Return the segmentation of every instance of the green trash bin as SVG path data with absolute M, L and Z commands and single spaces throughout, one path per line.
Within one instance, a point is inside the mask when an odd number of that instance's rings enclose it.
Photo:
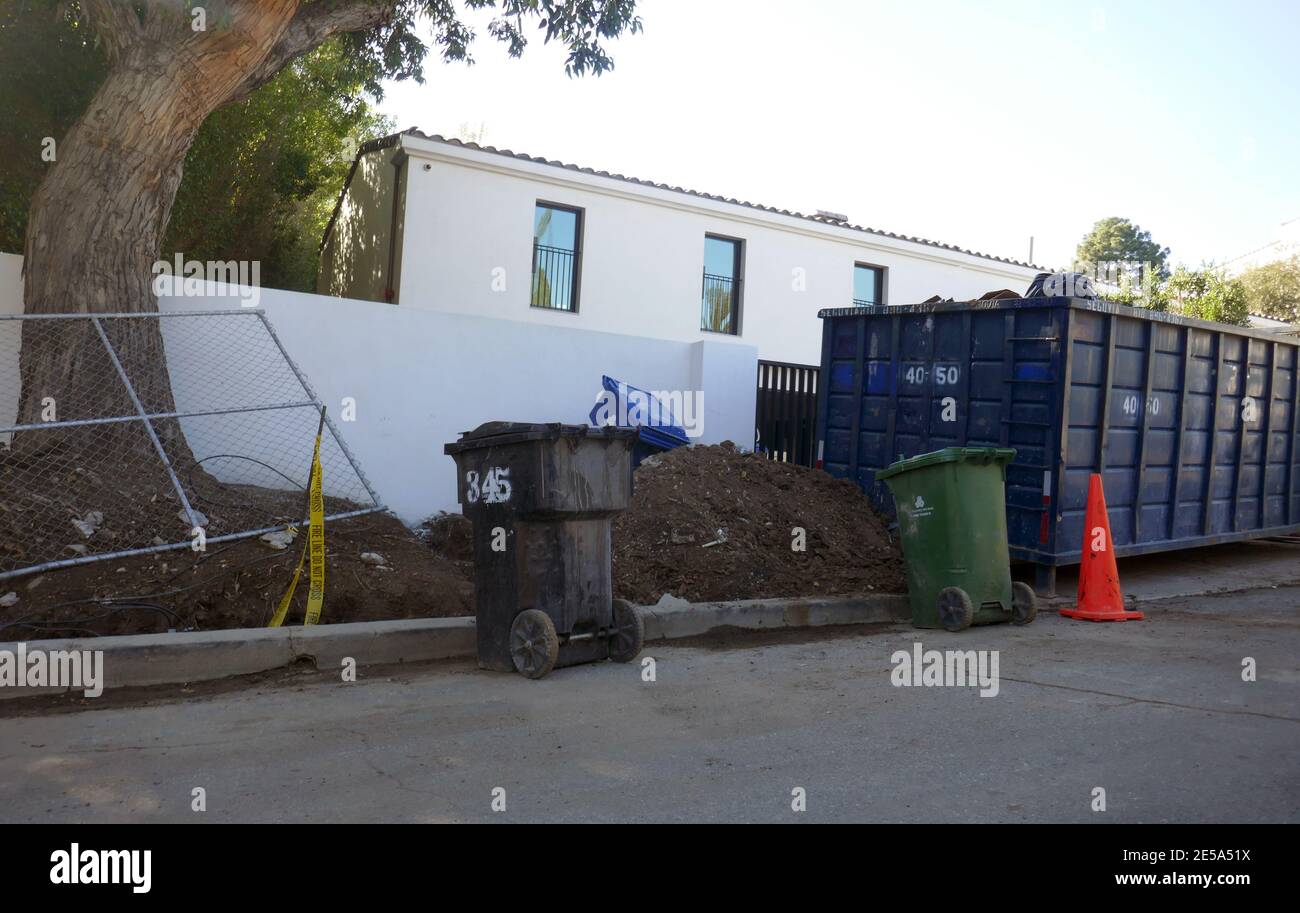
M 1031 622 L 1036 614 L 1036 600 L 1031 586 L 1011 580 L 1005 508 L 1005 466 L 1015 457 L 1015 449 L 951 447 L 893 463 L 876 474 L 877 481 L 885 481 L 895 498 L 914 626 L 959 631 L 971 626 L 1009 621 L 1019 625 Z

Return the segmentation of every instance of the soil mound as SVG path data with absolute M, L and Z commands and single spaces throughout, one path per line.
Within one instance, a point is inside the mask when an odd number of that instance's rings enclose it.
M 703 601 L 866 592 L 906 592 L 901 552 L 884 519 L 855 484 L 813 469 L 771 461 L 759 455 L 739 452 L 730 442 L 719 445 L 683 447 L 653 457 L 636 470 L 632 505 L 616 521 L 613 533 L 615 595 L 642 604 L 654 603 L 665 593 L 692 601 Z M 797 529 L 802 529 L 805 549 L 799 552 Z

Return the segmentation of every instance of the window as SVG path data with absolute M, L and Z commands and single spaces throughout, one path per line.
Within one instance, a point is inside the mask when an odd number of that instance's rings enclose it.
M 535 209 L 531 298 L 531 306 L 573 312 L 577 311 L 578 299 L 582 228 L 582 211 L 539 202 Z
M 883 304 L 884 269 L 859 263 L 854 266 L 853 304 L 860 307 Z
M 738 240 L 706 235 L 705 242 L 702 299 L 701 330 L 739 335 L 739 326 L 742 254 L 742 242 Z

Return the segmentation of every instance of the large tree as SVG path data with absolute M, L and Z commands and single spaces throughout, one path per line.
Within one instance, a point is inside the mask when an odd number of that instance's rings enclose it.
M 433 42 L 445 60 L 468 60 L 475 34 L 454 0 L 82 0 L 62 6 L 92 31 L 108 62 L 105 77 L 74 126 L 57 143 L 57 157 L 31 201 L 25 243 L 25 312 L 30 313 L 149 311 L 157 307 L 149 287 L 189 150 L 201 126 L 217 110 L 243 100 L 295 60 L 334 36 L 344 36 L 350 53 L 376 64 L 376 76 L 419 79 L 427 48 L 417 33 L 417 17 L 425 17 Z M 524 51 L 530 29 L 567 46 L 569 74 L 600 73 L 613 65 L 602 43 L 641 26 L 633 0 L 463 0 L 463 10 L 494 10 L 486 31 L 516 57 Z M 66 322 L 35 337 L 31 320 L 24 329 L 20 422 L 38 422 L 42 396 L 76 389 L 79 411 L 122 413 L 121 392 L 102 373 L 103 353 L 93 330 Z M 166 410 L 173 404 L 158 333 L 151 321 L 134 321 L 116 340 L 125 362 L 136 370 L 141 396 L 148 408 Z M 26 152 L 39 157 L 40 146 Z
M 1126 218 L 1108 217 L 1097 222 L 1076 248 L 1075 263 L 1094 266 L 1105 264 L 1136 264 L 1151 267 L 1159 279 L 1168 278 L 1168 266 L 1169 248 L 1161 246 L 1153 240 L 1151 234 Z
M 1239 277 L 1246 289 L 1248 304 L 1252 313 L 1293 323 L 1300 323 L 1300 255 L 1293 255 L 1288 258 L 1257 266 L 1247 270 Z
M 243 101 L 219 109 L 202 125 L 188 153 L 159 258 L 170 263 L 177 252 L 192 260 L 259 261 L 261 284 L 273 288 L 312 291 L 315 287 L 320 239 L 359 141 L 391 131 L 394 123 L 376 112 L 368 85 L 380 75 L 381 65 L 351 52 L 339 35 L 299 58 Z M 82 113 L 104 77 L 107 65 L 94 37 L 73 6 L 58 17 L 50 13 L 47 0 L 0 0 L 0 135 L 0 252 L 22 253 L 29 203 L 51 163 L 29 151 L 43 146 L 45 137 L 62 138 Z

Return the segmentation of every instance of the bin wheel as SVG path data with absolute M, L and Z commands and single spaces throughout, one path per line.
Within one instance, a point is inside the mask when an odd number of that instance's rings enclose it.
M 972 624 L 974 613 L 973 606 L 970 598 L 965 591 L 957 587 L 948 587 L 941 591 L 937 602 L 939 618 L 942 627 L 951 632 L 957 632 L 967 628 Z
M 554 623 L 546 613 L 537 609 L 528 609 L 516 616 L 510 631 L 510 651 L 513 663 L 518 672 L 529 679 L 539 679 L 548 674 L 554 667 L 558 657 L 559 642 Z
M 1021 582 L 1012 582 L 1012 624 L 1017 625 L 1025 625 L 1030 623 L 1036 618 L 1037 610 L 1036 594 L 1028 584 Z
M 640 609 L 627 600 L 614 599 L 612 604 L 613 608 L 613 624 L 608 638 L 609 657 L 612 661 L 625 663 L 634 660 L 641 652 L 644 642 L 644 620 Z

